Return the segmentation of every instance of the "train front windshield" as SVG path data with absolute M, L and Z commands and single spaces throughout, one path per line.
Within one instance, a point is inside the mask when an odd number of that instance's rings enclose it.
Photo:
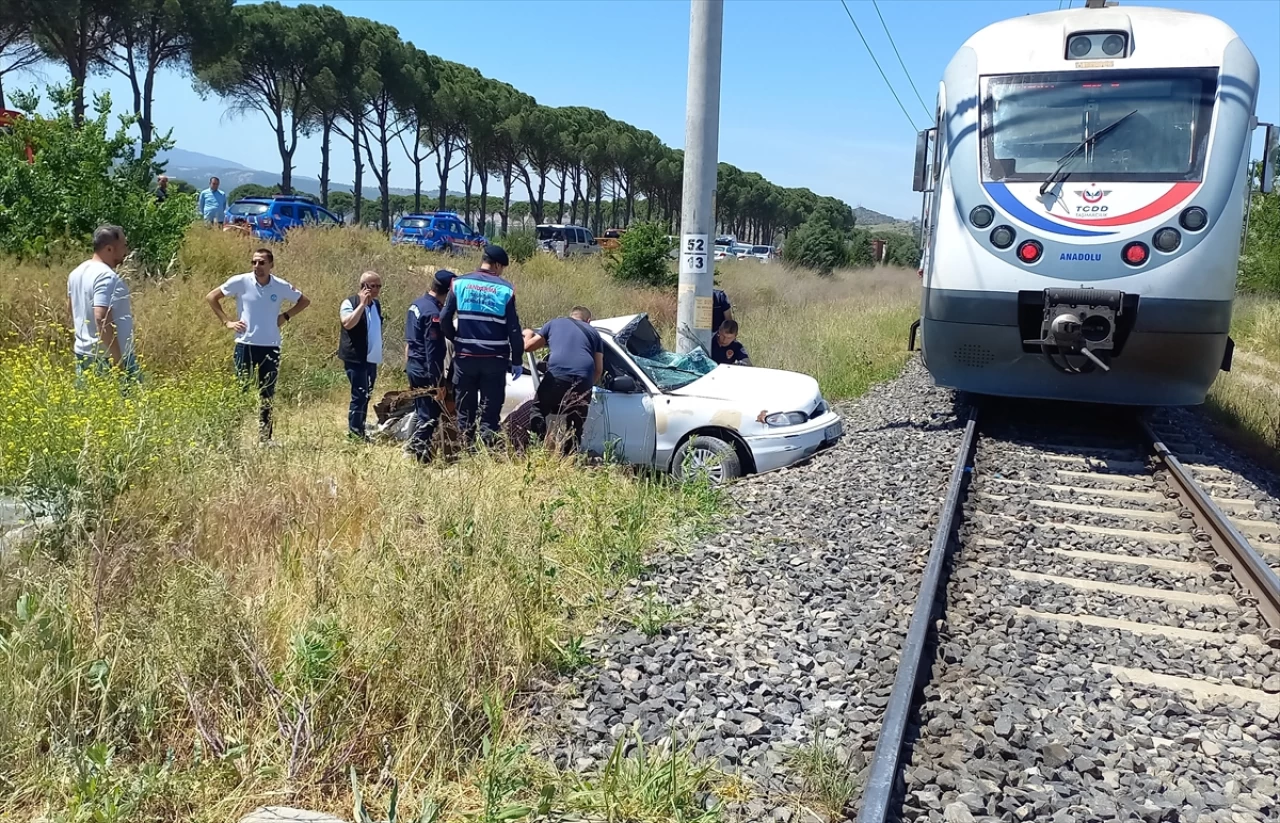
M 1108 128 L 1063 168 L 1074 177 L 1086 176 L 1092 181 L 1125 182 L 1170 182 L 1199 180 L 1202 173 L 1217 81 L 1217 70 L 1165 70 L 1135 72 L 1027 74 L 984 77 L 982 131 L 983 179 L 994 182 L 1042 182 L 1057 169 L 1061 160 L 1089 137 Z

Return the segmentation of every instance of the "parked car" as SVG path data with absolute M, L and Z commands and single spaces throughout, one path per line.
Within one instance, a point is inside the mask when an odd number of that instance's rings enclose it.
M 310 198 L 290 195 L 277 195 L 270 197 L 252 197 L 239 199 L 227 209 L 227 229 L 246 232 L 261 240 L 283 241 L 287 232 L 293 229 L 305 226 L 334 227 L 342 225 L 342 220 Z
M 487 242 L 485 236 L 474 231 L 456 212 L 435 212 L 407 214 L 397 219 L 392 231 L 391 239 L 392 245 L 407 244 L 418 244 L 429 250 L 442 252 L 463 250 L 468 247 L 483 247 Z
M 773 247 L 766 245 L 753 245 L 748 253 L 748 257 L 765 262 L 772 260 L 775 255 Z
M 603 340 L 605 371 L 600 385 L 594 388 L 584 430 L 583 449 L 596 457 L 608 456 L 629 464 L 649 467 L 681 477 L 702 474 L 717 485 L 747 474 L 765 472 L 795 464 L 836 443 L 843 435 L 842 419 L 824 401 L 816 381 L 806 374 L 755 367 L 717 364 L 701 348 L 683 356 L 667 350 L 645 313 L 593 321 Z M 538 364 L 528 355 L 526 373 L 517 379 L 508 378 L 503 408 L 504 426 L 526 419 L 539 382 Z M 397 423 L 394 436 L 407 439 L 412 430 L 412 423 Z
M 598 254 L 603 250 L 590 231 L 580 226 L 561 224 L 541 224 L 536 227 L 536 241 L 541 250 L 553 253 L 562 258 L 576 256 Z
M 599 246 L 603 250 L 616 250 L 621 247 L 620 240 L 627 230 L 624 228 L 610 228 L 605 230 L 600 238 L 597 238 Z

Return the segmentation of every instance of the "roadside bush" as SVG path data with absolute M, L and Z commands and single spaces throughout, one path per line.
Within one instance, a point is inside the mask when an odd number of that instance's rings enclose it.
M 0 492 L 21 498 L 34 508 L 61 517 L 99 507 L 158 468 L 179 468 L 192 452 L 224 444 L 247 406 L 245 397 L 224 369 L 208 375 L 197 370 L 176 378 L 128 384 L 115 374 L 77 376 L 68 358 L 39 343 L 0 350 L 0 459 Z
M 536 250 L 536 235 L 533 231 L 525 230 L 516 230 L 502 236 L 498 241 L 507 252 L 512 261 L 523 263 L 532 257 Z
M 671 247 L 664 225 L 654 222 L 633 224 L 621 238 L 619 252 L 610 255 L 606 265 L 615 278 L 623 281 L 658 287 L 670 287 L 678 281 L 678 273 L 672 268 L 670 255 Z
M 1280 190 L 1273 190 L 1270 194 L 1254 196 L 1248 234 L 1240 261 L 1239 281 L 1242 288 L 1255 293 L 1280 296 Z
M 157 204 L 149 186 L 158 169 L 155 154 L 173 143 L 164 137 L 140 148 L 129 132 L 133 118 L 125 117 L 114 132 L 109 131 L 110 99 L 106 94 L 95 97 L 93 114 L 77 129 L 72 122 L 70 92 L 60 86 L 47 90 L 54 109 L 51 118 L 36 115 L 40 100 L 35 94 L 14 94 L 14 103 L 24 114 L 0 139 L 0 250 L 21 258 L 41 258 L 89 250 L 94 229 L 105 222 L 122 226 L 142 268 L 151 273 L 166 271 L 174 257 L 195 214 L 194 197 L 174 191 L 164 203 Z M 27 163 L 27 148 L 34 150 L 34 162 Z
M 791 264 L 811 269 L 822 275 L 830 275 L 835 268 L 846 265 L 849 261 L 849 252 L 846 246 L 846 235 L 826 220 L 816 216 L 811 218 L 795 230 L 787 240 L 784 249 L 784 260 Z

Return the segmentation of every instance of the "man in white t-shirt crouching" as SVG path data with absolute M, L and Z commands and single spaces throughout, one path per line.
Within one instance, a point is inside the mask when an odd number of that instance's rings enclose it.
M 130 292 L 126 283 L 115 270 L 127 257 L 129 250 L 123 230 L 119 226 L 103 225 L 96 230 L 93 237 L 93 256 L 71 272 L 68 279 L 68 295 L 75 335 L 74 346 L 77 374 L 90 370 L 104 371 L 111 367 L 120 369 L 131 377 L 136 377 L 138 369 L 134 352 L 133 321 Z
M 262 248 L 254 252 L 251 259 L 252 271 L 234 276 L 208 294 L 206 298 L 214 313 L 226 328 L 236 333 L 234 356 L 236 372 L 247 388 L 252 374 L 256 372 L 261 403 L 260 422 L 260 436 L 263 442 L 271 441 L 273 429 L 272 405 L 279 369 L 281 339 L 280 327 L 308 307 L 310 300 L 287 282 L 273 275 L 274 256 L 270 249 Z M 237 320 L 228 320 L 220 301 L 229 295 L 236 298 Z M 294 303 L 290 309 L 281 311 L 286 300 Z

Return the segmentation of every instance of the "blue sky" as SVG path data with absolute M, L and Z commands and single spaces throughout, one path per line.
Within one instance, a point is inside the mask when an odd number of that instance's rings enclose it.
M 916 124 L 913 128 L 895 103 L 838 0 L 726 0 L 719 159 L 759 173 L 782 186 L 803 186 L 903 218 L 917 213 L 920 201 L 909 189 L 915 130 L 929 120 L 906 81 L 870 1 L 848 0 L 849 7 Z M 510 83 L 546 105 L 588 105 L 653 132 L 671 146 L 683 145 L 689 4 L 684 0 L 436 0 L 329 0 L 338 9 L 393 25 L 418 47 Z M 931 108 L 939 76 L 957 47 L 978 28 L 1008 17 L 1058 9 L 1059 0 L 880 0 L 880 9 L 924 102 Z M 157 82 L 156 114 L 159 127 L 172 129 L 179 146 L 274 172 L 280 168 L 273 137 L 259 114 L 233 118 L 217 98 L 199 99 L 186 75 L 169 72 Z M 1238 31 L 1260 62 L 1262 79 L 1258 115 L 1262 121 L 1280 121 L 1280 3 L 1275 0 L 1152 0 L 1142 3 L 1214 14 Z M 295 173 L 319 176 L 318 139 L 302 143 L 295 158 Z M 127 99 L 124 78 L 92 77 L 91 89 L 109 89 L 118 106 Z M 349 182 L 353 168 L 340 147 L 334 158 L 333 179 L 338 186 Z M 412 186 L 412 167 L 393 161 L 393 186 Z M 45 79 L 57 79 L 57 70 L 46 69 Z

